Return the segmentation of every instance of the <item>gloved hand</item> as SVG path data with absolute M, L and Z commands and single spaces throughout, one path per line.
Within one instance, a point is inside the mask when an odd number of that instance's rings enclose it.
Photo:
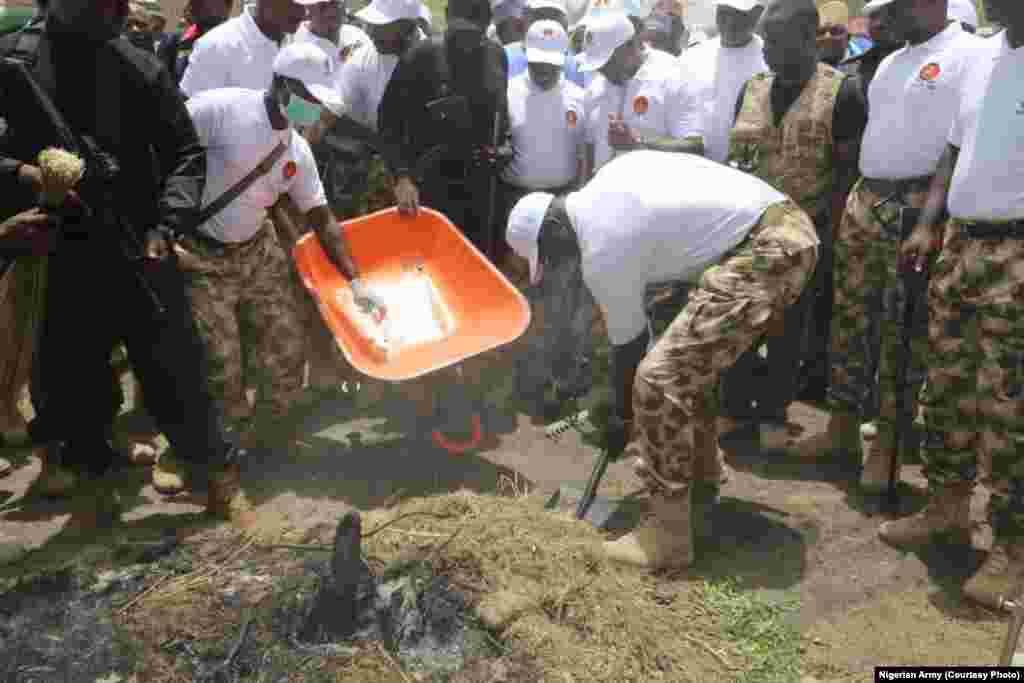
M 361 279 L 357 278 L 351 281 L 351 287 L 356 305 L 360 307 L 362 310 L 378 319 L 383 319 L 386 315 L 386 307 L 382 299 L 374 292 L 369 289 Z
M 514 150 L 511 145 L 506 144 L 498 147 L 494 147 L 489 145 L 479 146 L 474 149 L 472 155 L 473 164 L 482 167 L 495 174 L 502 174 L 514 158 Z
M 630 441 L 631 433 L 630 423 L 615 415 L 609 417 L 605 432 L 605 436 L 606 446 L 613 462 L 621 458 L 626 447 Z

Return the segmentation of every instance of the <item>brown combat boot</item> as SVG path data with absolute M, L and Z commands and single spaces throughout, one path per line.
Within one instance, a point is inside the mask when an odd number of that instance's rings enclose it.
M 190 474 L 188 464 L 178 458 L 170 451 L 165 451 L 158 459 L 152 470 L 152 482 L 155 489 L 161 494 L 171 496 L 182 492 L 188 487 Z
M 968 599 L 994 609 L 1001 609 L 1003 600 L 1011 600 L 1019 589 L 1021 580 L 1024 579 L 1024 539 L 997 539 L 986 560 L 978 570 L 964 585 L 963 592 Z
M 62 464 L 61 455 L 64 445 L 59 442 L 51 442 L 37 449 L 36 454 L 42 462 L 42 469 L 35 483 L 36 487 L 41 494 L 48 497 L 68 497 L 79 484 L 79 477 L 76 472 Z
M 826 431 L 798 443 L 793 447 L 786 450 L 788 454 L 798 458 L 807 459 L 819 458 L 833 454 L 844 454 L 855 455 L 860 453 L 860 439 L 859 435 L 860 421 L 855 415 L 844 412 L 835 412 L 830 415 Z
M 888 543 L 897 546 L 906 546 L 919 545 L 930 542 L 935 535 L 952 534 L 958 542 L 968 543 L 970 539 L 970 501 L 975 482 L 969 481 L 946 485 L 933 492 L 930 502 L 917 514 L 899 520 L 884 522 L 879 529 L 879 536 Z
M 656 494 L 651 498 L 652 516 L 631 533 L 615 541 L 603 543 L 602 549 L 605 556 L 610 560 L 648 569 L 679 568 L 690 566 L 694 560 L 691 529 L 691 496 L 688 488 L 684 493 L 668 497 L 662 494 Z
M 272 524 L 259 513 L 242 488 L 239 465 L 233 462 L 211 466 L 209 470 L 209 486 L 206 513 L 224 519 L 249 536 L 260 541 L 268 541 L 279 536 L 283 530 L 280 526 Z
M 892 428 L 887 425 L 880 426 L 873 422 L 866 422 L 860 426 L 860 445 L 863 459 L 860 486 L 864 492 L 872 494 L 879 494 L 887 489 L 892 460 L 895 456 L 895 440 Z M 899 469 L 896 470 L 897 482 L 899 475 Z

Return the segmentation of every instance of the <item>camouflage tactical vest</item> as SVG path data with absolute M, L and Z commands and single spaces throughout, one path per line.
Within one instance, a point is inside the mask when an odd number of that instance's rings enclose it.
M 833 113 L 840 86 L 846 75 L 824 64 L 819 64 L 817 71 L 783 117 L 779 127 L 775 126 L 770 94 L 774 76 L 769 73 L 758 74 L 748 81 L 740 112 L 730 136 L 730 163 L 742 170 L 753 173 L 793 199 L 813 218 L 826 208 L 832 180 L 833 162 Z

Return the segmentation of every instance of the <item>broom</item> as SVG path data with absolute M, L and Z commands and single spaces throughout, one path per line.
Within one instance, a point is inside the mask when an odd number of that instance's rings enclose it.
M 0 355 L 0 394 L 9 417 L 17 415 L 17 401 L 22 387 L 27 383 L 32 363 L 36 337 L 44 315 L 47 256 L 28 254 L 19 257 L 0 280 L 0 316 L 5 324 L 0 325 L 0 347 L 6 351 Z M 39 207 L 53 211 L 60 209 L 70 191 L 81 179 L 84 173 L 84 161 L 63 149 L 48 148 L 39 153 L 37 162 L 41 172 L 42 185 L 39 197 Z

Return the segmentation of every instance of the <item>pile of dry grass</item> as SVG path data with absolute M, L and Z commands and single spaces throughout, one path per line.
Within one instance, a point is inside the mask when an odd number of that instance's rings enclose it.
M 397 508 L 368 514 L 363 528 L 369 531 L 401 514 L 420 512 L 431 514 L 403 520 L 365 541 L 367 555 L 387 560 L 409 552 L 410 543 L 421 545 L 424 553 L 439 543 L 447 543 L 439 558 L 455 584 L 478 595 L 485 606 L 497 595 L 516 606 L 506 611 L 520 614 L 510 620 L 503 634 L 506 644 L 519 653 L 529 653 L 547 681 L 732 681 L 736 676 L 712 616 L 696 600 L 687 583 L 654 579 L 650 574 L 606 563 L 597 551 L 603 535 L 587 524 L 565 515 L 546 512 L 534 497 L 503 498 L 460 492 L 439 497 L 411 501 Z M 432 540 L 424 534 L 436 535 L 440 540 Z
M 364 516 L 364 553 L 377 573 L 408 560 L 427 562 L 474 603 L 481 622 L 493 624 L 495 612 L 503 615 L 495 642 L 503 652 L 497 660 L 468 661 L 469 669 L 451 680 L 460 683 L 505 680 L 526 683 L 533 681 L 735 681 L 742 661 L 722 638 L 715 616 L 699 602 L 697 587 L 681 576 L 656 576 L 605 562 L 597 550 L 604 536 L 586 523 L 544 510 L 539 499 L 528 495 L 502 497 L 460 492 L 430 498 L 409 500 L 393 508 L 371 511 Z M 229 539 L 215 533 L 210 541 L 220 546 L 213 554 L 197 552 L 193 572 L 164 582 L 121 613 L 119 620 L 146 651 L 143 675 L 152 681 L 177 681 L 188 675 L 167 651 L 154 647 L 175 637 L 202 643 L 217 638 L 230 640 L 243 616 L 259 603 L 266 608 L 295 594 L 285 583 L 303 574 L 307 553 L 294 551 L 294 546 L 260 547 L 240 536 Z M 354 655 L 317 660 L 317 675 L 296 671 L 290 681 L 319 681 L 324 674 L 337 681 L 398 681 L 427 680 L 401 670 L 395 660 L 376 643 L 361 645 Z M 220 593 L 256 573 L 273 581 L 243 589 L 243 610 L 225 609 Z M 252 623 L 252 641 L 260 651 L 287 646 L 271 623 Z M 304 535 L 303 542 L 330 545 L 334 529 L 322 528 Z M 495 668 L 511 673 L 496 678 Z

